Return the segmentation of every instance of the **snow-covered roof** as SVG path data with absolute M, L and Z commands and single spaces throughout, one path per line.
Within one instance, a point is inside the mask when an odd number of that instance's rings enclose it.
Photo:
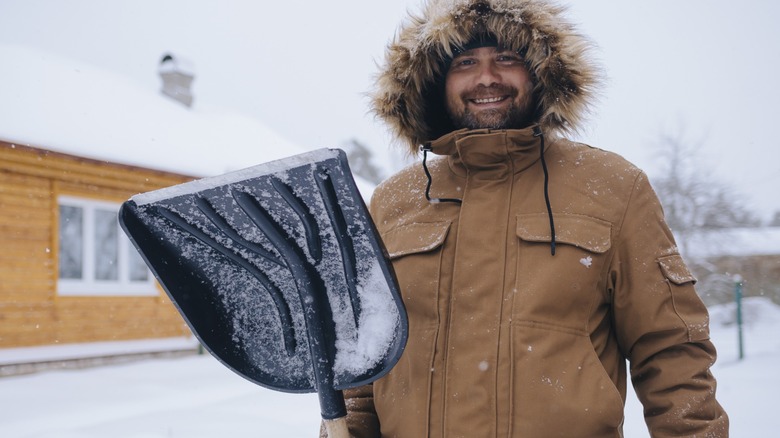
M 780 255 L 780 227 L 762 227 L 760 228 L 738 228 L 708 231 L 700 233 L 690 238 L 687 250 L 686 256 L 699 257 L 742 256 Z
M 163 95 L 157 90 L 151 90 L 121 75 L 32 48 L 0 43 L 0 135 L 0 140 L 84 157 L 201 177 L 212 176 L 301 153 L 308 150 L 287 140 L 256 119 L 223 108 L 205 107 L 196 103 L 191 109 Z M 358 179 L 358 184 L 364 196 L 368 196 L 374 186 Z

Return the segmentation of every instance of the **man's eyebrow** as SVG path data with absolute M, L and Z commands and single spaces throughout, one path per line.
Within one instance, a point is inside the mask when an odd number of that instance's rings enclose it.
M 468 49 L 470 50 L 463 51 L 459 51 L 455 53 L 454 54 L 453 59 L 456 59 L 460 57 L 470 56 L 474 55 L 473 54 L 474 49 Z
M 519 55 L 518 51 L 510 48 L 502 48 L 495 51 L 499 54 L 507 54 L 507 53 L 515 55 Z
M 518 51 L 505 47 L 496 47 L 495 54 L 501 54 L 510 53 L 514 55 L 519 55 Z M 474 48 L 463 51 L 457 51 L 454 55 L 452 59 L 455 59 L 459 57 L 468 56 L 473 56 L 473 52 L 478 48 Z

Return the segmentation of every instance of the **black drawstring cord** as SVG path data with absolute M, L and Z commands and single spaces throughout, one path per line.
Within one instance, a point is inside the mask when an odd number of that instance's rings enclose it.
M 553 214 L 549 196 L 549 174 L 544 153 L 545 152 L 544 137 L 542 130 L 537 125 L 534 129 L 534 136 L 540 137 L 540 158 L 544 174 L 544 193 L 546 206 L 549 219 L 551 235 L 551 255 L 554 256 L 556 248 L 556 238 Z M 428 181 L 426 186 L 425 195 L 426 199 L 431 203 L 448 202 L 461 204 L 463 200 L 454 198 L 430 198 L 430 190 L 432 183 L 432 177 L 427 166 L 427 153 L 432 150 L 431 145 L 427 144 L 420 147 L 423 152 L 423 158 L 422 165 Z
M 544 175 L 544 195 L 550 224 L 551 238 L 551 255 L 554 256 L 556 247 L 556 239 L 553 215 L 550 201 L 548 188 L 549 182 L 549 175 L 544 153 L 545 152 L 544 141 L 544 136 L 542 131 L 538 126 L 534 126 L 534 136 L 539 137 L 540 139 L 540 157 Z
M 430 173 L 426 163 L 427 159 L 427 153 L 433 149 L 429 144 L 427 144 L 420 147 L 423 152 L 423 160 L 422 162 L 423 168 L 428 180 L 425 192 L 425 196 L 428 201 L 432 203 L 448 202 L 460 204 L 462 203 L 462 199 L 450 198 L 430 198 L 430 190 L 432 183 L 432 177 Z

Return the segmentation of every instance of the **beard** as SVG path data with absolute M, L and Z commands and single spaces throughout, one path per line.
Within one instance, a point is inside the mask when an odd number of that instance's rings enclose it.
M 447 102 L 447 112 L 455 129 L 517 129 L 524 128 L 532 124 L 533 118 L 530 90 L 518 98 L 519 92 L 515 88 L 501 85 L 492 85 L 488 87 L 481 86 L 473 92 L 463 94 L 470 99 L 492 93 L 509 94 L 511 101 L 507 107 L 474 111 L 470 110 L 467 104 L 459 105 L 457 109 L 451 102 Z M 465 103 L 469 100 L 461 95 L 460 99 Z

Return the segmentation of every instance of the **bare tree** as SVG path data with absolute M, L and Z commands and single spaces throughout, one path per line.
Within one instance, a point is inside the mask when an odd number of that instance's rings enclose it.
M 687 254 L 693 239 L 702 234 L 715 235 L 717 230 L 739 227 L 754 227 L 760 225 L 760 221 L 745 205 L 742 198 L 732 188 L 712 174 L 702 151 L 704 140 L 689 140 L 682 129 L 676 134 L 662 133 L 659 139 L 656 156 L 661 162 L 662 168 L 653 183 L 664 208 L 667 222 L 674 232 L 682 252 Z
M 772 220 L 770 221 L 769 226 L 776 227 L 780 227 L 780 211 L 776 211 L 773 216 Z
M 370 149 L 355 139 L 352 139 L 342 145 L 342 147 L 347 154 L 350 167 L 353 173 L 375 184 L 380 183 L 384 178 L 382 170 L 373 163 L 373 154 Z
M 760 226 L 760 220 L 746 207 L 738 193 L 712 173 L 702 152 L 705 143 L 703 139 L 691 140 L 686 137 L 684 129 L 674 133 L 662 133 L 659 138 L 656 155 L 661 162 L 661 170 L 653 180 L 654 187 L 664 208 L 667 223 L 674 232 L 680 251 L 685 256 L 699 280 L 698 290 L 705 302 L 712 304 L 728 301 L 734 292 L 732 274 L 722 271 L 710 258 L 718 253 L 719 249 L 729 244 L 725 231 L 731 228 Z M 710 251 L 701 251 L 705 247 Z

